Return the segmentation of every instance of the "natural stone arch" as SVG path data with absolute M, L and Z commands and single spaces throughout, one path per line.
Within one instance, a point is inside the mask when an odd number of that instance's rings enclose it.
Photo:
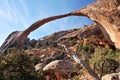
M 111 45 L 115 45 L 117 47 L 115 48 L 120 48 L 120 33 L 119 29 L 120 25 L 120 0 L 98 0 L 97 2 L 87 6 L 87 7 L 81 9 L 70 13 L 56 16 L 46 18 L 38 21 L 34 23 L 29 27 L 25 30 L 24 31 L 14 32 L 8 36 L 8 37 L 5 41 L 0 48 L 0 52 L 4 52 L 3 53 L 9 48 L 15 46 L 13 47 L 18 47 L 22 45 L 25 40 L 30 33 L 46 23 L 60 18 L 71 16 L 86 16 L 91 19 L 100 24 L 99 26 L 100 26 L 102 31 L 103 31 L 104 36 Z
M 23 31 L 15 31 L 10 34 L 4 42 L 0 48 L 0 52 L 2 53 L 6 53 L 7 49 L 11 47 L 15 47 L 18 48 L 23 45 L 24 41 L 26 40 L 28 35 L 32 32 L 46 23 L 57 19 L 62 18 L 69 16 L 72 16 L 73 15 L 72 11 L 71 13 L 61 15 L 49 17 L 47 18 L 45 18 L 34 23 L 29 27 Z M 81 13 L 81 16 L 85 16 L 85 15 Z
M 86 15 L 91 19 L 100 24 L 102 32 L 103 32 L 104 36 L 111 45 L 115 45 L 115 47 L 120 49 L 120 36 L 119 38 L 120 34 L 119 28 L 120 26 L 120 21 L 119 23 L 120 19 L 120 0 L 98 0 L 97 2 L 87 6 L 87 7 L 84 8 L 76 11 L 74 12 L 76 16 L 77 15 L 80 16 L 79 12 L 80 13 L 84 13 L 82 14 Z

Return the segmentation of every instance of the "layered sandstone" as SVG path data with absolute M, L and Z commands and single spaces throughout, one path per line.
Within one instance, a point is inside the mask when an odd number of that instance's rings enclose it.
M 120 36 L 119 38 L 120 34 L 120 21 L 119 23 L 120 19 L 120 0 L 98 0 L 97 2 L 87 6 L 86 7 L 81 9 L 74 12 L 72 13 L 75 15 L 81 16 L 81 12 L 82 13 L 88 17 L 89 18 L 93 20 L 99 24 L 100 26 L 101 24 L 101 29 L 104 34 L 104 36 L 109 42 L 111 44 L 116 46 L 116 48 L 120 48 Z

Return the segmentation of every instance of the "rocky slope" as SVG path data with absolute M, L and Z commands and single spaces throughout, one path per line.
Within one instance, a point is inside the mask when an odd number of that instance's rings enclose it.
M 50 35 L 38 40 L 33 40 L 27 39 L 24 44 L 23 49 L 25 45 L 27 48 L 28 46 L 28 50 L 25 51 L 27 51 L 34 54 L 39 55 L 49 56 L 49 57 L 54 54 L 56 54 L 56 56 L 60 54 L 66 52 L 62 49 L 64 48 L 59 47 L 58 46 L 57 48 L 58 44 L 63 44 L 68 45 L 66 46 L 70 48 L 71 47 L 71 49 L 75 49 L 73 48 L 72 47 L 76 45 L 76 44 L 83 45 L 88 44 L 92 44 L 96 46 L 103 46 L 108 45 L 110 48 L 111 46 L 104 37 L 104 35 L 102 33 L 100 27 L 99 29 L 99 24 L 98 26 L 95 22 L 95 24 L 87 25 L 89 26 L 84 26 L 83 28 L 68 30 L 64 31 L 56 32 Z M 31 47 L 33 48 L 31 51 Z
M 35 66 L 37 70 L 39 69 L 43 69 L 44 71 L 44 67 L 48 66 L 46 67 L 50 70 L 48 71 L 47 72 L 49 75 L 52 74 L 51 77 L 52 76 L 56 73 L 52 73 L 51 70 L 52 68 L 53 69 L 58 70 L 53 72 L 60 72 L 57 67 L 55 67 L 59 65 L 59 63 L 55 64 L 53 64 L 55 60 L 56 63 L 56 60 L 67 60 L 72 61 L 74 66 L 78 65 L 79 64 L 75 64 L 74 59 L 72 58 L 68 55 L 67 54 L 64 48 L 58 44 L 62 44 L 66 45 L 69 50 L 69 53 L 76 52 L 74 53 L 79 53 L 80 59 L 83 52 L 81 51 L 79 51 L 79 48 L 83 49 L 84 52 L 84 48 L 85 49 L 85 53 L 89 54 L 89 49 L 91 55 L 96 54 L 96 50 L 97 47 L 100 47 L 107 50 L 113 50 L 115 49 L 114 46 L 111 46 L 104 37 L 100 28 L 98 24 L 94 24 L 87 26 L 82 27 L 84 28 L 68 30 L 64 31 L 56 32 L 37 41 L 36 39 L 35 43 L 36 41 L 36 46 L 33 42 L 34 46 L 35 47 L 31 49 L 31 48 L 25 51 L 26 53 L 36 55 L 40 57 L 40 63 Z M 70 70 L 72 69 L 73 71 L 72 75 L 74 73 L 76 74 L 73 76 L 79 76 L 77 75 L 81 74 L 81 77 L 77 77 L 81 80 L 90 79 L 90 80 L 94 80 L 94 77 L 92 77 L 86 72 L 82 74 L 79 71 L 79 70 L 76 71 L 77 68 L 81 68 L 80 64 L 76 69 L 76 67 L 72 67 Z M 117 64 L 112 64 L 115 65 L 114 68 L 116 67 L 115 71 L 117 68 L 118 70 L 118 64 L 119 63 L 113 62 Z M 31 41 L 28 41 L 28 42 L 24 44 L 30 44 Z M 101 55 L 101 50 L 99 51 L 97 51 L 99 55 L 100 53 Z M 96 62 L 94 61 L 92 61 L 95 66 L 95 64 Z M 65 69 L 61 67 L 60 69 L 64 70 Z M 63 78 L 63 75 L 65 74 L 60 74 Z M 92 55 L 90 59 L 93 58 Z M 102 53 L 107 53 L 105 52 L 107 51 L 103 52 Z M 85 46 L 89 46 L 87 47 L 85 48 Z M 56 66 L 52 66 L 52 65 L 56 65 Z M 98 56 L 94 57 L 97 58 Z M 66 77 L 64 77 L 64 78 L 68 78 Z M 88 48 L 88 53 L 87 51 Z M 91 65 L 90 62 L 89 64 Z M 83 55 L 85 55 L 84 53 Z M 95 60 L 97 61 L 97 59 Z M 60 66 L 62 66 L 61 64 Z M 113 70 L 112 68 L 111 70 Z M 58 76 L 57 74 L 56 76 Z
M 40 46 L 44 46 L 54 43 L 60 43 L 61 41 L 61 43 L 65 41 L 67 39 L 73 39 L 77 40 L 81 39 L 82 41 L 82 38 L 84 42 L 85 40 L 83 38 L 87 37 L 85 38 L 92 36 L 96 36 L 96 40 L 98 38 L 99 39 L 106 42 L 107 44 L 107 40 L 105 39 L 103 34 L 100 28 L 100 25 L 99 25 L 95 23 L 94 24 L 86 26 L 83 26 L 83 28 L 69 30 L 57 32 L 54 33 L 41 39 L 36 42 L 37 47 L 38 46 L 42 45 Z

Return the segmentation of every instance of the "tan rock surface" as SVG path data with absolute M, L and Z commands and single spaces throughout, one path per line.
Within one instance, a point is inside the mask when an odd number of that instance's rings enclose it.
M 71 61 L 67 60 L 57 60 L 53 61 L 46 65 L 43 69 L 43 72 L 44 70 L 45 74 L 50 75 L 52 76 L 51 77 L 54 75 L 55 74 L 57 78 L 57 80 L 64 80 L 61 78 L 69 78 L 67 79 L 71 78 L 71 73 L 75 72 L 74 71 L 73 64 Z M 52 75 L 50 74 L 54 74 Z M 59 76 L 59 77 L 58 78 L 58 76 Z
M 109 41 L 109 43 L 116 46 L 116 48 L 120 48 L 120 36 L 119 38 L 120 34 L 120 0 L 98 0 L 97 2 L 87 6 L 87 7 L 84 8 L 74 12 L 72 13 L 79 16 L 83 16 L 80 14 L 82 13 L 99 24 L 102 26 L 101 29 L 104 34 L 105 38 Z
M 120 80 L 120 73 L 111 73 L 113 74 L 108 74 L 102 77 L 102 80 Z

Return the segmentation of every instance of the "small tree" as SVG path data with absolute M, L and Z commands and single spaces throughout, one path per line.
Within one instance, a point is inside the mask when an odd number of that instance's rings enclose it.
M 23 53 L 20 53 L 22 52 L 14 48 L 10 48 L 8 52 L 10 53 L 5 56 L 0 56 L 1 57 L 0 60 L 0 80 L 42 80 L 44 79 L 42 73 L 41 75 L 41 71 L 40 73 L 36 72 L 34 66 L 37 62 L 35 61 L 39 61 L 37 57 Z

